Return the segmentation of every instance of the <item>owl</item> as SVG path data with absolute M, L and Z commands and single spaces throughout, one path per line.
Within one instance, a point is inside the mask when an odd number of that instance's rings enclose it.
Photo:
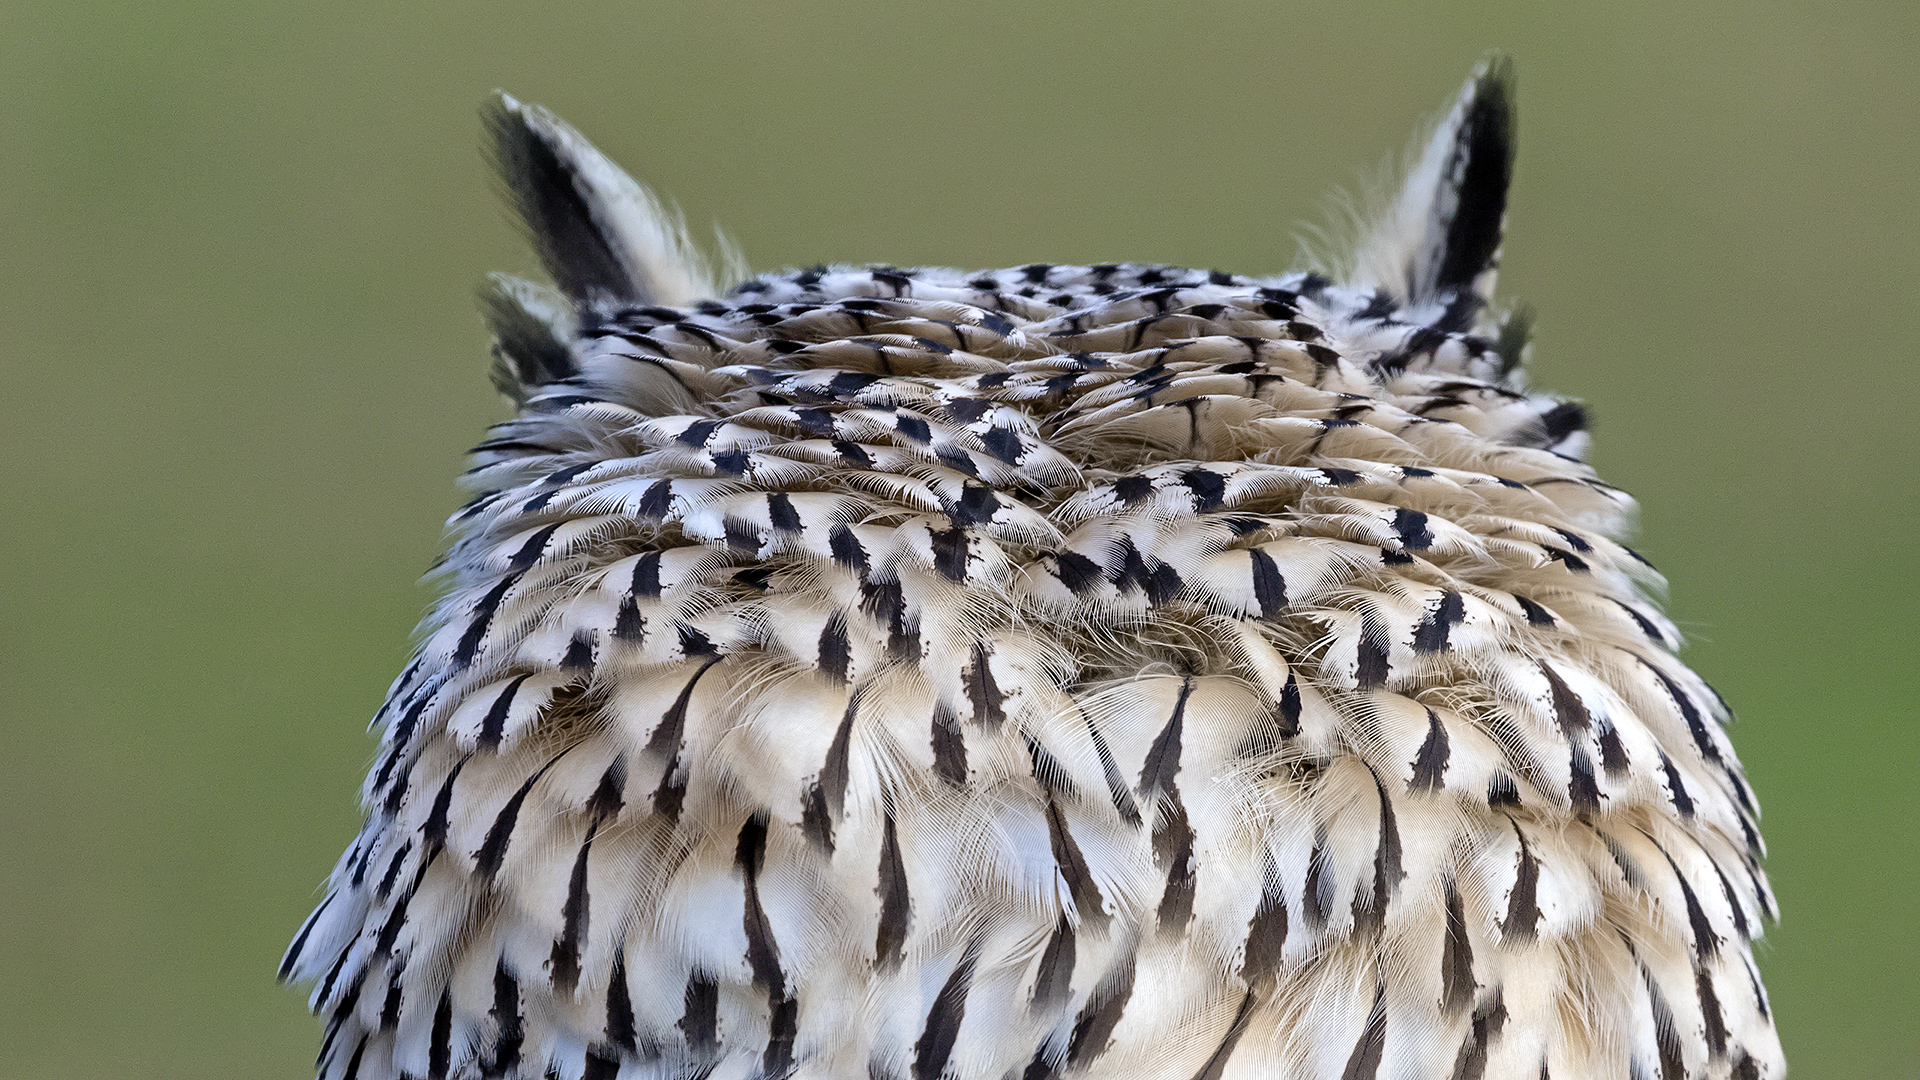
M 499 169 L 553 285 L 496 277 L 484 292 L 497 384 L 516 409 L 477 446 L 439 577 L 444 591 L 375 720 L 381 744 L 361 794 L 367 817 L 282 965 L 324 1019 L 321 1080 L 556 1078 L 560 1080 L 1658 1080 L 1781 1077 L 1785 1068 L 1751 946 L 1776 909 L 1761 869 L 1756 804 L 1725 734 L 1728 705 L 1675 655 L 1680 637 L 1652 600 L 1661 578 L 1623 541 L 1635 504 L 1588 467 L 1585 408 L 1525 387 L 1526 315 L 1493 300 L 1514 151 L 1513 77 L 1498 59 L 1474 71 L 1382 213 L 1337 268 L 1267 277 L 1139 263 L 1031 264 L 998 270 L 825 266 L 757 276 L 698 253 L 675 214 L 546 110 L 499 95 L 485 114 Z

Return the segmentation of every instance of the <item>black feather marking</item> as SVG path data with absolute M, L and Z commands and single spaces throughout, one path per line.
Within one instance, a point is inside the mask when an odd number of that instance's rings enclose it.
M 761 906 L 758 890 L 758 876 L 764 861 L 767 836 L 767 819 L 762 814 L 750 815 L 738 834 L 735 861 L 743 876 L 743 929 L 747 943 L 746 957 L 754 982 L 772 998 L 786 997 L 786 983 L 770 924 Z
M 1047 807 L 1051 851 L 1059 873 L 1067 887 L 1081 921 L 1089 925 L 1104 926 L 1108 920 L 1103 894 L 1094 879 L 1057 803 L 1049 800 Z
M 1391 646 L 1384 629 L 1370 614 L 1363 613 L 1356 650 L 1356 685 L 1362 690 L 1377 688 L 1385 684 L 1390 671 L 1389 655 Z
M 1701 753 L 1710 761 L 1720 765 L 1723 759 L 1706 728 L 1706 724 L 1690 695 L 1663 671 L 1643 658 L 1636 657 L 1661 683 L 1676 705 Z
M 1570 747 L 1570 765 L 1569 796 L 1572 809 L 1581 820 L 1586 820 L 1599 810 L 1599 803 L 1602 796 L 1598 789 L 1592 761 L 1585 749 L 1579 743 Z
M 1507 1018 L 1501 988 L 1496 986 L 1475 1009 L 1469 1024 L 1469 1030 L 1457 1057 L 1451 1080 L 1484 1080 L 1491 1044 L 1501 1033 Z
M 371 1034 L 363 1034 L 356 1046 L 355 1050 L 348 1060 L 341 1080 L 358 1080 L 359 1070 L 363 1057 L 371 1037 Z
M 1550 545 L 1542 544 L 1538 545 L 1546 556 L 1551 560 L 1561 562 L 1570 572 L 1588 572 L 1590 568 L 1586 561 L 1581 559 L 1569 551 Z
M 1362 905 L 1362 894 L 1356 892 L 1352 910 L 1356 935 L 1375 932 L 1383 928 L 1389 903 L 1405 876 L 1403 868 L 1403 854 L 1394 811 L 1385 787 L 1376 774 L 1374 778 L 1379 800 L 1379 823 L 1369 903 Z
M 696 969 L 690 972 L 683 999 L 684 1007 L 683 1016 L 675 1025 L 682 1031 L 691 1054 L 698 1059 L 712 1059 L 718 1048 L 718 985 L 714 977 L 703 971 Z
M 933 710 L 930 723 L 930 740 L 934 761 L 934 771 L 942 780 L 956 787 L 962 787 L 966 784 L 968 773 L 966 744 L 959 720 L 945 705 L 937 704 Z
M 451 1070 L 451 1044 L 452 1008 L 449 988 L 444 988 L 434 1014 L 430 1035 L 428 1080 L 445 1080 Z
M 1555 620 L 1552 614 L 1540 604 L 1523 596 L 1515 594 L 1514 598 L 1521 608 L 1530 625 L 1541 626 L 1549 626 L 1554 624 Z
M 1487 801 L 1490 808 L 1520 805 L 1521 801 L 1514 779 L 1507 773 L 1496 771 L 1489 778 Z
M 835 524 L 829 532 L 829 545 L 830 553 L 835 563 L 845 568 L 855 570 L 864 576 L 868 568 L 868 560 L 866 551 L 850 527 L 844 524 Z
M 838 819 L 843 815 L 845 795 L 850 777 L 850 745 L 851 729 L 861 701 L 861 693 L 855 692 L 850 697 L 818 774 L 818 783 L 824 797 L 825 806 L 832 819 Z
M 1690 795 L 1687 791 L 1681 775 L 1671 759 L 1664 751 L 1657 751 L 1670 793 L 1672 803 L 1683 819 L 1689 819 L 1693 816 L 1695 808 Z
M 917 1080 L 937 1080 L 944 1071 L 964 1019 L 966 998 L 969 991 L 975 963 L 975 957 L 971 947 L 961 958 L 936 996 L 928 1014 L 925 1026 L 914 1046 L 913 1077 Z
M 1450 756 L 1450 741 L 1445 725 L 1430 707 L 1426 712 L 1429 720 L 1428 732 L 1411 766 L 1412 776 L 1408 786 L 1411 791 L 1434 792 L 1444 787 L 1444 775 Z
M 1642 979 L 1649 993 L 1649 1004 L 1659 1058 L 1661 1080 L 1687 1080 L 1688 1074 L 1680 1032 L 1671 1009 L 1652 974 L 1643 964 L 1641 968 Z
M 817 666 L 823 675 L 836 682 L 844 683 L 847 678 L 851 658 L 848 628 L 842 615 L 835 611 L 826 622 L 817 642 Z
M 1182 481 L 1193 497 L 1196 511 L 1204 512 L 1215 509 L 1223 502 L 1226 485 L 1226 477 L 1209 469 L 1190 469 L 1181 474 Z
M 609 1043 L 632 1053 L 637 1053 L 637 1025 L 628 982 L 623 947 L 616 949 L 608 987 L 604 1036 Z
M 379 1018 L 379 1029 L 383 1031 L 395 1030 L 399 1021 L 404 999 L 403 984 L 404 967 L 397 963 L 388 966 L 388 985 Z
M 1284 579 L 1272 557 L 1258 547 L 1248 549 L 1255 598 L 1261 617 L 1272 618 L 1278 616 L 1288 603 Z
M 1004 696 L 993 675 L 990 663 L 992 654 L 984 640 L 976 640 L 972 649 L 971 660 L 963 676 L 969 699 L 972 705 L 974 722 L 996 727 L 1005 721 Z
M 636 507 L 637 516 L 652 520 L 664 520 L 670 515 L 672 507 L 672 480 L 660 479 L 649 485 L 643 493 Z
M 720 656 L 706 661 L 689 679 L 650 736 L 646 748 L 649 753 L 668 755 L 660 783 L 653 795 L 654 810 L 671 820 L 677 821 L 685 791 L 685 777 L 681 775 L 680 749 L 684 738 L 685 719 L 692 694 L 703 675 L 720 661 Z
M 599 825 L 597 820 L 589 823 L 584 839 L 577 853 L 570 877 L 568 891 L 562 909 L 562 930 L 551 949 L 549 961 L 553 986 L 560 997 L 572 997 L 580 976 L 580 946 L 588 931 L 590 914 L 590 898 L 587 887 L 590 849 Z
M 738 552 L 753 553 L 761 546 L 762 540 L 757 526 L 751 522 L 729 515 L 723 518 L 722 524 L 724 541 L 728 548 Z
M 861 610 L 888 629 L 888 650 L 894 657 L 902 659 L 919 654 L 917 622 L 911 618 L 904 590 L 898 581 L 873 581 L 863 580 L 861 584 L 862 599 Z
M 582 1080 L 617 1080 L 621 1063 L 619 1058 L 603 1054 L 596 1049 L 590 1048 L 585 1053 L 583 1067 Z
M 1139 475 L 1120 477 L 1113 484 L 1115 495 L 1124 503 L 1131 505 L 1150 498 L 1154 492 L 1151 478 Z
M 1247 939 L 1244 946 L 1241 976 L 1250 986 L 1264 980 L 1277 978 L 1282 966 L 1284 948 L 1289 931 L 1288 912 L 1276 864 L 1269 854 L 1265 864 L 1265 878 L 1260 899 L 1249 922 Z
M 1632 606 L 1616 599 L 1614 603 L 1631 618 L 1643 636 L 1655 644 L 1665 646 L 1668 642 L 1657 626 L 1648 617 Z
M 1677 883 L 1681 888 L 1689 922 L 1696 957 L 1702 964 L 1717 955 L 1722 940 L 1715 931 L 1686 875 L 1682 873 L 1672 855 L 1653 837 L 1641 830 L 1642 834 L 1666 859 Z
M 1176 777 L 1180 767 L 1181 745 L 1185 709 L 1193 687 L 1193 681 L 1189 678 L 1184 680 L 1169 718 L 1151 745 L 1144 761 L 1137 790 L 1142 799 L 1151 799 L 1158 793 L 1174 793 Z
M 890 811 L 885 814 L 877 891 L 880 899 L 880 914 L 875 943 L 875 968 L 886 973 L 897 970 L 903 959 L 904 944 L 909 930 L 911 908 L 908 881 L 898 840 L 896 822 Z
M 1544 434 L 1545 446 L 1555 446 L 1573 434 L 1587 430 L 1590 422 L 1588 411 L 1582 404 L 1568 401 L 1559 403 L 1539 415 L 1539 422 Z
M 1455 590 L 1450 589 L 1443 591 L 1434 607 L 1428 611 L 1416 626 L 1412 643 L 1413 651 L 1421 653 L 1436 653 L 1448 648 L 1451 628 L 1463 621 L 1465 612 L 1463 595 Z
M 1279 734 L 1288 739 L 1297 736 L 1300 731 L 1300 721 L 1303 704 L 1295 676 L 1289 671 L 1287 681 L 1283 688 L 1278 702 Z
M 595 660 L 596 643 L 592 633 L 585 631 L 577 631 L 570 640 L 567 650 L 560 662 L 560 667 L 566 669 L 589 670 L 593 667 Z
M 400 845 L 393 855 L 384 874 L 374 890 L 376 898 L 383 901 L 391 894 L 399 872 L 406 857 L 412 851 L 412 841 L 409 839 Z
M 929 426 L 922 418 L 908 414 L 902 413 L 895 416 L 895 431 L 912 442 L 924 444 L 930 442 L 931 434 Z
M 464 668 L 472 662 L 495 614 L 506 595 L 520 579 L 520 573 L 509 573 L 482 597 L 470 615 L 467 626 L 455 649 L 452 661 L 455 668 Z
M 1120 774 L 1116 761 L 1104 737 L 1092 720 L 1082 713 L 1101 763 L 1111 802 L 1121 817 L 1129 826 L 1137 828 L 1142 824 L 1142 817 L 1138 806 Z
M 1065 767 L 1047 748 L 1030 735 L 1023 735 L 1030 761 L 1030 771 L 1036 782 L 1050 795 L 1072 798 L 1077 794 L 1078 789 Z
M 1157 864 L 1166 867 L 1166 882 L 1161 901 L 1156 910 L 1157 929 L 1162 938 L 1173 939 L 1182 934 L 1192 915 L 1197 885 L 1196 877 L 1195 834 L 1177 792 L 1170 792 L 1153 836 Z
M 1602 768 L 1610 778 L 1618 779 L 1626 774 L 1630 763 L 1618 729 L 1609 722 L 1599 734 L 1598 743 L 1601 753 Z
M 767 838 L 767 818 L 756 813 L 742 825 L 736 848 L 736 863 L 743 877 L 743 910 L 742 923 L 747 945 L 746 958 L 754 982 L 767 996 L 770 1009 L 769 1041 L 763 1055 L 762 1075 L 769 1077 L 784 1076 L 791 1068 L 794 1042 L 797 1036 L 797 1002 L 789 993 L 777 943 L 759 897 L 758 880 L 764 863 Z
M 561 523 L 556 522 L 535 531 L 510 559 L 509 569 L 516 571 L 523 571 L 538 560 Z
M 760 1077 L 764 1080 L 780 1080 L 793 1072 L 794 1050 L 798 1034 L 798 1003 L 796 998 L 790 995 L 770 1002 L 768 1043 L 763 1053 Z
M 959 500 L 948 504 L 946 511 L 951 521 L 959 528 L 984 524 L 989 522 L 1002 505 L 998 497 L 991 488 L 975 483 L 968 483 L 963 486 Z M 964 464 L 972 460 L 956 450 L 959 455 L 959 461 Z M 970 463 L 963 467 L 956 467 L 956 471 L 970 472 Z
M 873 458 L 865 448 L 859 444 L 850 441 L 835 439 L 832 445 L 844 463 L 859 468 L 870 468 L 873 464 Z
M 802 527 L 802 522 L 797 510 L 786 493 L 778 492 L 766 495 L 771 526 L 777 531 L 786 532 L 799 531 Z
M 638 602 L 635 596 L 629 595 L 621 599 L 612 633 L 615 639 L 627 642 L 638 642 L 645 637 L 646 619 L 640 612 Z
M 1725 1019 L 1714 988 L 1711 974 L 1703 965 L 1695 969 L 1696 990 L 1702 1012 L 1710 1060 L 1718 1060 L 1726 1057 L 1729 1034 L 1725 1025 Z
M 1770 1022 L 1772 1019 L 1769 1001 L 1749 954 L 1741 957 L 1743 967 L 1748 975 L 1753 997 L 1759 1015 Z
M 1511 823 L 1519 842 L 1519 860 L 1516 880 L 1509 896 L 1508 909 L 1501 926 L 1502 940 L 1523 943 L 1534 941 L 1537 932 L 1537 925 L 1542 913 L 1537 904 L 1537 891 L 1539 879 L 1539 866 L 1517 823 Z
M 1134 954 L 1129 950 L 1099 983 L 1078 1016 L 1068 1043 L 1066 1063 L 1069 1067 L 1083 1064 L 1103 1054 L 1111 1041 L 1112 1034 L 1124 1013 L 1133 992 L 1136 972 Z
M 1100 565 L 1085 556 L 1073 551 L 1063 550 L 1055 554 L 1056 575 L 1069 590 L 1076 595 L 1082 595 L 1099 584 L 1106 576 Z
M 835 851 L 834 825 L 826 806 L 826 795 L 817 779 L 803 786 L 801 805 L 801 828 L 803 833 L 819 852 L 830 857 Z
M 498 747 L 503 738 L 505 722 L 518 691 L 527 679 L 531 678 L 533 673 L 527 673 L 514 678 L 498 694 L 483 718 L 478 737 L 478 743 L 482 748 L 493 749 Z
M 1384 1053 L 1386 1031 L 1385 1025 L 1384 983 L 1376 983 L 1375 999 L 1360 1036 L 1341 1074 L 1341 1080 L 1372 1080 L 1377 1076 Z
M 454 784 L 470 757 L 463 757 L 453 766 L 438 792 L 422 831 L 424 839 L 423 858 L 429 861 L 444 848 L 449 832 L 449 816 Z
M 1743 941 L 1751 939 L 1751 929 L 1743 906 L 1736 895 L 1730 881 L 1715 860 L 1708 854 L 1709 861 L 1712 866 L 1721 885 L 1725 899 L 1732 915 L 1736 932 Z
M 1009 428 L 991 427 L 982 437 L 982 444 L 987 453 L 1006 464 L 1017 465 L 1023 450 L 1018 433 Z
M 1452 156 L 1440 173 L 1447 180 L 1458 177 L 1453 193 L 1455 204 L 1447 224 L 1441 259 L 1431 282 L 1433 290 L 1469 289 L 1479 275 L 1497 264 L 1515 152 L 1516 115 L 1511 64 L 1503 58 L 1490 64 L 1478 75 L 1470 102 L 1456 131 Z
M 1235 1017 L 1222 1041 L 1200 1070 L 1194 1075 L 1193 1080 L 1218 1080 L 1223 1075 L 1229 1058 L 1250 1025 L 1256 1001 L 1255 995 L 1250 992 L 1243 997 Z
M 1076 958 L 1076 934 L 1066 914 L 1062 912 L 1043 952 L 1037 974 L 1032 1000 L 1032 1013 L 1042 1016 L 1049 1015 L 1067 1002 L 1070 995 L 1070 985 Z
M 485 837 L 481 848 L 474 853 L 477 868 L 485 881 L 491 884 L 503 863 L 520 810 L 532 788 L 544 774 L 549 769 L 568 752 L 563 749 L 526 780 L 500 811 Z
M 1443 1005 L 1449 1014 L 1456 1014 L 1471 1005 L 1478 985 L 1473 976 L 1473 953 L 1462 900 L 1454 880 L 1450 877 L 1445 880 L 1445 924 L 1442 963 Z
M 663 591 L 660 575 L 661 551 L 648 551 L 639 556 L 633 569 L 629 589 L 630 595 L 635 597 L 658 598 Z
M 305 920 L 292 944 L 287 951 L 276 974 L 277 979 L 283 982 L 290 977 L 294 966 L 299 960 L 312 931 L 323 914 L 332 903 L 338 894 L 330 891 L 325 898 Z
M 1424 550 L 1430 547 L 1434 541 L 1428 515 L 1422 512 L 1404 508 L 1395 508 L 1392 527 L 1403 548 L 1415 550 Z
M 956 527 L 930 532 L 930 538 L 935 570 L 951 581 L 957 583 L 966 581 L 969 549 L 969 538 L 967 530 Z
M 593 793 L 587 801 L 586 810 L 594 821 L 603 821 L 616 815 L 625 805 L 623 796 L 626 780 L 626 757 L 624 751 L 615 757 L 604 772 Z

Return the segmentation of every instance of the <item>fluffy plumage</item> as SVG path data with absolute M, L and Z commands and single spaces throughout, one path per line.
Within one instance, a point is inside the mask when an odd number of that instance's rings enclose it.
M 487 292 L 500 382 L 521 408 L 477 448 L 438 606 L 378 717 L 382 748 L 363 792 L 368 819 L 284 962 L 327 1021 L 318 1074 L 330 1080 L 406 1077 L 1237 1078 L 1779 1077 L 1785 1071 L 1749 944 L 1772 914 L 1752 799 L 1723 731 L 1727 706 L 1673 655 L 1679 636 L 1648 598 L 1656 573 L 1620 542 L 1633 503 L 1582 463 L 1584 412 L 1517 385 L 1522 327 L 1489 308 L 1512 155 L 1511 77 L 1497 64 L 1475 74 L 1345 283 L 1304 272 L 1269 279 L 1147 265 L 1031 266 L 988 272 L 828 267 L 745 280 L 718 297 L 659 204 L 546 112 L 502 98 L 488 116 L 509 185 L 564 296 L 509 278 Z

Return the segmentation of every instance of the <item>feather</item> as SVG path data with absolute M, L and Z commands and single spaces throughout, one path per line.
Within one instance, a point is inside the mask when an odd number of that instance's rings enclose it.
M 486 296 L 502 386 L 518 409 L 479 446 L 420 645 L 376 717 L 382 745 L 363 791 L 367 819 L 282 964 L 327 1020 L 318 1076 L 1053 1078 L 1780 1076 L 1783 1064 L 1752 950 L 1772 913 L 1752 798 L 1725 732 L 1727 706 L 1675 657 L 1680 634 L 1658 610 L 1659 576 L 1621 543 L 1634 504 L 1577 458 L 1586 423 L 1579 405 L 1517 390 L 1522 320 L 1480 319 L 1492 287 L 1511 160 L 1511 75 L 1497 62 L 1472 78 L 1353 277 L 1252 277 L 1147 264 L 1034 265 L 991 271 L 828 266 L 749 279 L 719 297 L 670 213 L 545 110 L 500 97 L 488 115 L 507 183 L 562 294 L 502 278 Z

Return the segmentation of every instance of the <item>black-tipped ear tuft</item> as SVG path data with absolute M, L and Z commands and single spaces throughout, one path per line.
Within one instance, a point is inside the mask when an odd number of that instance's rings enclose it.
M 616 236 L 609 231 L 602 208 L 597 208 L 593 180 L 583 174 L 583 168 L 612 166 L 606 161 L 581 161 L 581 149 L 600 156 L 543 110 L 498 93 L 483 108 L 483 120 L 490 140 L 491 157 L 542 261 L 560 289 L 575 300 L 603 299 L 640 302 L 643 294 Z
M 1514 77 L 1510 60 L 1499 56 L 1485 63 L 1471 79 L 1453 118 L 1452 148 L 1441 184 L 1452 186 L 1452 214 L 1444 221 L 1445 236 L 1431 286 L 1434 291 L 1470 289 L 1482 274 L 1496 270 L 1514 161 L 1517 124 Z M 1436 193 L 1444 202 L 1446 191 Z
M 1355 258 L 1356 283 L 1386 288 L 1409 300 L 1422 303 L 1448 293 L 1491 301 L 1497 269 L 1514 158 L 1517 121 L 1512 64 L 1504 57 L 1493 57 L 1476 68 L 1408 174 L 1396 200 L 1366 238 Z
M 546 110 L 498 92 L 482 111 L 495 165 L 538 253 L 558 287 L 578 304 L 645 304 L 683 306 L 719 295 L 712 263 L 688 238 L 679 211 L 663 204 L 573 129 Z M 722 236 L 722 274 L 745 276 L 736 253 Z
M 502 274 L 493 274 L 476 296 L 492 336 L 494 364 L 490 373 L 495 387 L 514 401 L 524 403 L 532 389 L 578 374 L 567 343 L 573 334 L 573 318 L 568 299 L 532 282 Z

